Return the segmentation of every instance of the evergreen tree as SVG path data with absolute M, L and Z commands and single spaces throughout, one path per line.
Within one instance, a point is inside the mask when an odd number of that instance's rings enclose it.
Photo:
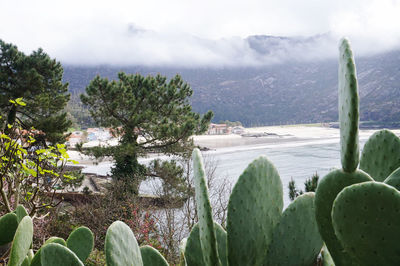
M 68 93 L 68 84 L 62 82 L 63 73 L 63 69 L 60 63 L 50 57 L 40 49 L 27 55 L 19 51 L 17 47 L 0 40 L 0 111 L 4 118 L 2 129 L 7 131 L 7 124 L 13 124 L 17 119 L 24 128 L 28 129 L 33 126 L 43 133 L 35 138 L 43 144 L 46 140 L 52 143 L 64 142 L 64 133 L 71 124 L 63 110 L 70 97 Z M 22 97 L 27 106 L 20 108 L 9 101 Z
M 98 147 L 87 150 L 87 153 L 99 158 L 106 156 L 111 156 L 115 162 L 112 172 L 114 178 L 123 180 L 132 185 L 132 192 L 137 193 L 141 180 L 146 177 L 148 168 L 138 162 L 138 157 L 156 152 L 171 155 L 182 155 L 193 148 L 193 143 L 189 137 L 206 131 L 213 114 L 211 110 L 202 117 L 193 111 L 188 99 L 193 92 L 189 85 L 178 75 L 168 81 L 166 77 L 160 75 L 144 77 L 140 74 L 130 75 L 121 72 L 118 75 L 119 81 L 110 81 L 106 78 L 97 77 L 86 87 L 86 94 L 81 95 L 82 102 L 89 107 L 91 115 L 99 126 L 112 128 L 115 136 L 119 138 L 119 145 L 112 147 Z

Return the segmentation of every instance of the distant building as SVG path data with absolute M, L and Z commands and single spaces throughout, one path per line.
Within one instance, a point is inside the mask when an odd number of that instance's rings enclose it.
M 231 132 L 231 127 L 229 127 L 225 124 L 215 124 L 211 123 L 207 132 L 208 135 L 219 135 L 230 134 Z
M 245 133 L 245 128 L 241 126 L 236 126 L 232 128 L 231 132 L 234 134 L 240 134 L 238 135 Z
M 70 134 L 67 139 L 67 145 L 73 147 L 77 144 L 79 143 L 83 143 L 84 137 L 84 135 L 82 131 L 75 131 Z

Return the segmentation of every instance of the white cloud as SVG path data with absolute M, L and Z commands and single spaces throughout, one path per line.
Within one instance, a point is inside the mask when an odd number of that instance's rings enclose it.
M 40 0 L 34 1 L 24 0 L 16 1 L 6 0 L 1 3 L 2 14 L 0 18 L 0 38 L 7 42 L 11 42 L 27 53 L 41 46 L 49 54 L 65 63 L 82 64 L 152 64 L 195 66 L 226 66 L 253 65 L 273 63 L 283 60 L 311 60 L 336 56 L 336 43 L 341 36 L 348 36 L 352 42 L 356 55 L 374 53 L 400 47 L 400 2 L 387 0 L 358 0 L 348 1 L 342 0 L 332 1 L 310 0 L 299 1 L 287 0 L 274 1 L 256 0 L 238 1 L 234 0 L 204 1 L 191 0 L 103 1 L 62 1 Z M 317 40 L 295 43 L 280 41 L 280 46 L 272 52 L 262 55 L 253 50 L 245 39 L 248 35 L 309 36 L 330 32 Z

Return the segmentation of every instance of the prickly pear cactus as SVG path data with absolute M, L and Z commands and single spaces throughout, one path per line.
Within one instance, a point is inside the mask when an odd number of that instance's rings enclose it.
M 340 132 L 341 154 L 341 161 L 344 172 L 353 172 L 357 168 L 359 161 L 359 143 L 358 134 L 359 112 L 359 104 L 358 87 L 356 75 L 356 70 L 352 51 L 348 39 L 342 39 L 339 48 L 340 52 L 339 63 L 339 69 L 338 73 L 339 77 L 339 82 L 338 86 L 339 92 L 339 112 Z
M 199 149 L 194 149 L 192 154 L 193 162 L 194 176 L 195 190 L 195 194 L 197 205 L 197 209 L 199 220 L 200 243 L 203 253 L 203 257 L 204 265 L 208 265 L 212 266 L 221 265 L 221 262 L 219 258 L 217 247 L 217 243 L 214 228 L 214 222 L 213 222 L 211 206 L 208 195 L 208 191 L 204 168 L 201 154 Z
M 69 249 L 75 253 L 82 262 L 85 262 L 86 260 L 89 256 L 93 249 L 94 245 L 94 239 L 93 234 L 89 228 L 82 226 L 73 231 L 69 236 L 66 242 Z
M 331 214 L 334 200 L 339 193 L 346 187 L 355 184 L 374 180 L 369 175 L 359 170 L 352 173 L 348 173 L 341 170 L 334 170 L 321 179 L 316 190 L 315 203 L 315 214 L 319 231 L 329 250 L 337 266 L 338 265 L 351 265 L 352 260 L 347 253 L 343 251 L 343 247 L 337 237 L 333 228 Z
M 388 176 L 384 181 L 384 183 L 394 187 L 398 190 L 400 191 L 400 167 L 399 167 Z
M 17 229 L 15 233 L 11 249 L 9 261 L 8 266 L 17 266 L 21 265 L 27 255 L 31 245 L 33 237 L 33 225 L 31 217 L 25 216 L 20 222 Z
M 400 140 L 395 134 L 388 130 L 380 130 L 372 135 L 368 140 L 365 145 L 361 156 L 360 167 L 363 171 L 367 172 L 374 180 L 379 181 L 383 181 L 395 170 L 400 166 Z
M 11 242 L 13 239 L 18 226 L 17 215 L 13 213 L 8 213 L 0 218 L 0 246 L 4 245 Z
M 334 202 L 332 213 L 333 227 L 338 238 L 347 252 L 352 254 L 358 261 L 360 265 L 400 265 L 400 248 L 397 242 L 400 237 L 400 193 L 394 188 L 383 183 L 375 182 L 367 182 L 347 187 L 338 195 Z
M 187 266 L 186 260 L 185 257 L 185 251 L 187 242 L 187 238 L 183 238 L 181 242 L 179 248 L 180 253 L 180 257 L 179 266 Z
M 15 210 L 16 216 L 17 214 L 17 220 L 19 224 L 21 220 L 26 216 L 28 216 L 28 212 L 26 210 L 24 206 L 20 205 L 19 204 Z
M 265 157 L 260 157 L 251 163 L 239 178 L 232 191 L 229 201 L 227 219 L 227 234 L 228 256 L 229 265 L 260 265 L 263 261 L 272 238 L 272 233 L 274 228 L 280 219 L 283 206 L 283 193 L 281 180 L 277 171 L 273 164 Z
M 84 266 L 84 265 L 75 254 L 75 253 L 66 247 L 60 244 L 56 243 L 51 243 L 44 245 L 41 249 L 41 265 L 44 266 L 72 266 L 70 265 L 79 266 Z
M 204 265 L 202 253 L 203 253 L 200 243 L 199 224 L 196 224 L 192 229 L 186 243 L 185 252 L 184 251 L 186 264 L 189 266 L 200 266 Z M 227 256 L 226 252 L 227 244 L 227 234 L 223 228 L 219 224 L 215 223 L 214 224 L 215 233 L 217 238 L 218 251 L 222 266 L 227 266 Z
M 265 259 L 265 265 L 276 266 L 303 266 L 307 266 L 312 265 L 320 252 L 323 242 L 318 230 L 315 217 L 314 197 L 314 193 L 310 192 L 297 197 L 284 211 L 280 220 L 273 233 L 272 240 L 268 249 L 268 254 Z
M 143 266 L 140 250 L 136 239 L 133 233 L 129 227 L 124 223 L 120 221 L 116 221 L 109 227 L 106 234 L 105 245 L 105 249 L 106 261 L 108 266 L 126 266 L 128 265 Z
M 327 249 L 326 245 L 324 245 L 321 251 L 322 261 L 322 266 L 335 266 L 335 263 L 334 263 L 332 258 L 330 254 L 328 249 Z
M 146 245 L 141 247 L 140 246 L 140 250 L 144 266 L 167 266 L 169 265 L 167 261 L 165 259 L 157 250 L 150 246 Z
M 40 266 L 41 264 L 41 252 L 44 245 L 51 243 L 57 243 L 64 246 L 67 246 L 66 242 L 64 239 L 57 237 L 49 237 L 51 238 L 47 239 L 40 249 L 35 253 L 31 262 L 30 266 Z

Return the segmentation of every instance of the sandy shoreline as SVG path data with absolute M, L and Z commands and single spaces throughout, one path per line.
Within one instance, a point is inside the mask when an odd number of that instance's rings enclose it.
M 327 127 L 320 124 L 315 124 L 311 125 L 295 125 L 273 126 L 249 128 L 244 129 L 246 134 L 263 134 L 267 133 L 271 135 L 259 137 L 246 137 L 234 134 L 224 135 L 205 135 L 193 136 L 194 144 L 202 148 L 207 148 L 213 150 L 224 148 L 243 146 L 256 146 L 266 144 L 282 144 L 300 141 L 316 140 L 321 139 L 339 139 L 340 133 L 339 129 Z M 79 162 L 80 165 L 92 165 L 96 164 L 94 159 L 83 155 L 76 151 L 71 151 L 68 152 L 71 158 Z M 360 138 L 367 138 L 378 130 L 360 130 Z M 396 135 L 400 135 L 400 129 L 392 130 Z M 106 158 L 101 162 L 111 162 L 111 160 Z

